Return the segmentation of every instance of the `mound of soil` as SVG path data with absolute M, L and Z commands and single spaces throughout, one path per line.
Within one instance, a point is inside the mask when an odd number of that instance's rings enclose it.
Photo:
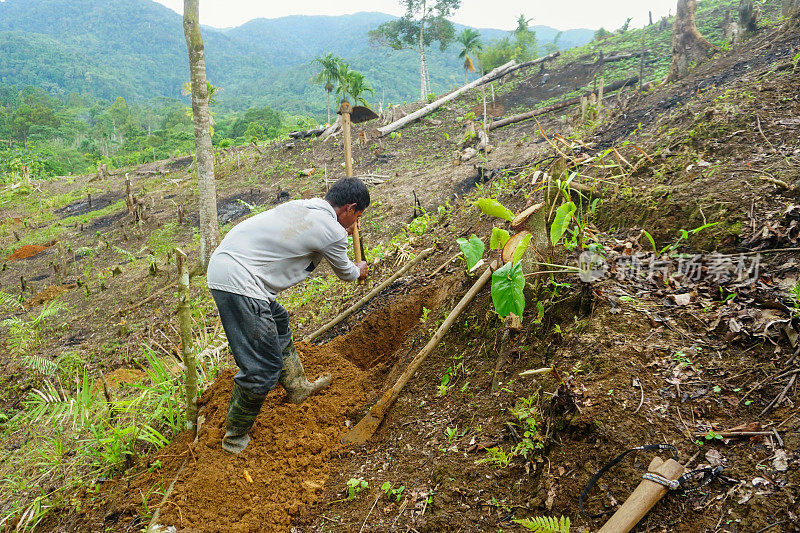
M 47 246 L 37 245 L 24 245 L 19 248 L 5 259 L 8 261 L 15 261 L 30 258 L 35 256 L 43 252 L 49 248 Z
M 77 287 L 77 284 L 66 284 L 64 285 L 50 286 L 36 294 L 25 302 L 26 308 L 31 308 L 51 301 L 57 298 L 67 291 Z
M 160 523 L 175 526 L 179 531 L 236 532 L 288 530 L 291 519 L 303 506 L 314 502 L 329 475 L 328 461 L 347 428 L 344 423 L 346 413 L 366 402 L 365 390 L 370 389 L 368 374 L 330 349 L 301 345 L 300 349 L 309 377 L 315 377 L 324 371 L 332 373 L 334 377 L 331 387 L 298 406 L 286 403 L 284 390 L 277 389 L 269 395 L 251 433 L 252 440 L 247 449 L 238 456 L 229 454 L 220 447 L 233 381 L 234 370 L 226 371 L 201 398 L 201 411 L 206 419 L 189 454 L 185 453 L 175 456 L 175 449 L 168 448 L 162 461 L 168 469 L 189 457 L 187 465 L 176 484 L 168 504 L 162 507 Z
M 392 356 L 404 339 L 406 333 L 420 323 L 423 308 L 440 306 L 448 291 L 422 290 L 400 297 L 394 297 L 391 303 L 375 311 L 348 333 L 323 346 L 296 343 L 310 380 L 325 372 L 334 375 L 331 387 L 299 405 L 287 404 L 285 392 L 279 387 L 270 393 L 250 433 L 252 440 L 242 454 L 234 456 L 220 449 L 235 370 L 226 370 L 203 395 L 199 403 L 200 413 L 205 418 L 195 443 L 187 446 L 185 440 L 178 439 L 159 454 L 163 469 L 144 480 L 144 487 L 162 482 L 186 463 L 168 500 L 161 508 L 159 524 L 175 526 L 180 531 L 283 531 L 289 529 L 292 519 L 299 511 L 317 500 L 329 476 L 332 457 L 340 447 L 340 441 L 363 407 L 382 387 L 387 366 L 396 360 Z M 150 501 L 151 508 L 160 502 Z

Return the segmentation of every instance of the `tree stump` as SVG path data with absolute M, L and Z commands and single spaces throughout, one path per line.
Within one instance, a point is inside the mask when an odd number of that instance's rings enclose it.
M 717 48 L 700 34 L 696 26 L 695 17 L 697 0 L 679 0 L 673 28 L 672 49 L 673 47 L 672 64 L 666 82 L 673 82 L 687 75 L 691 64 L 701 62 L 709 57 Z

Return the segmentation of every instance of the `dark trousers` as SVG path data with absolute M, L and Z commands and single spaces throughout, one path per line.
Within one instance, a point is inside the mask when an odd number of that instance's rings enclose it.
M 233 380 L 242 388 L 254 394 L 265 395 L 277 385 L 283 367 L 283 351 L 292 343 L 292 332 L 289 325 L 289 314 L 277 301 L 270 302 L 228 292 L 211 289 L 211 293 L 218 308 L 222 324 L 232 353 L 239 370 Z

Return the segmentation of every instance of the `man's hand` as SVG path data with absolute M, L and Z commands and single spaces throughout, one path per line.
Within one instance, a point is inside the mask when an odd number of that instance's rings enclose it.
M 367 278 L 368 276 L 368 271 L 367 262 L 363 261 L 361 261 L 354 264 L 359 268 L 360 272 L 359 280 L 363 280 Z

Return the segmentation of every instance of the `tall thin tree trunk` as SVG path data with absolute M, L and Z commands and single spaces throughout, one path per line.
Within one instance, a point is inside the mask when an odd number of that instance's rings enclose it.
M 422 45 L 422 37 L 420 37 L 420 46 L 419 50 L 420 58 L 420 101 L 425 101 L 426 95 L 427 95 L 426 90 L 425 67 L 425 55 L 424 48 Z
M 800 24 L 800 0 L 782 0 L 782 13 L 787 19 L 787 27 L 795 25 Z
M 197 374 L 195 357 L 192 346 L 193 341 L 191 312 L 188 304 L 190 279 L 189 272 L 186 262 L 186 254 L 179 248 L 175 248 L 175 253 L 178 272 L 178 312 L 183 361 L 186 366 L 185 388 L 186 398 L 186 429 L 195 430 L 197 426 Z
M 327 91 L 327 123 L 330 124 L 331 122 L 331 115 L 330 96 L 331 95 L 330 91 Z
M 673 49 L 672 63 L 667 80 L 669 83 L 687 75 L 691 63 L 698 63 L 706 59 L 716 48 L 701 35 L 696 27 L 695 16 L 697 0 L 678 0 L 677 10 L 674 23 L 672 43 Z
M 424 44 L 424 27 L 426 16 L 426 0 L 423 0 L 422 16 L 420 22 L 419 40 L 420 68 L 420 101 L 424 102 L 427 96 L 426 85 L 426 62 Z
M 183 25 L 189 60 L 193 117 L 196 148 L 196 158 L 198 174 L 200 233 L 200 263 L 202 271 L 206 271 L 210 257 L 220 240 L 217 213 L 213 153 L 211 134 L 209 106 L 209 97 L 207 85 L 204 48 L 199 21 L 199 0 L 184 0 Z

